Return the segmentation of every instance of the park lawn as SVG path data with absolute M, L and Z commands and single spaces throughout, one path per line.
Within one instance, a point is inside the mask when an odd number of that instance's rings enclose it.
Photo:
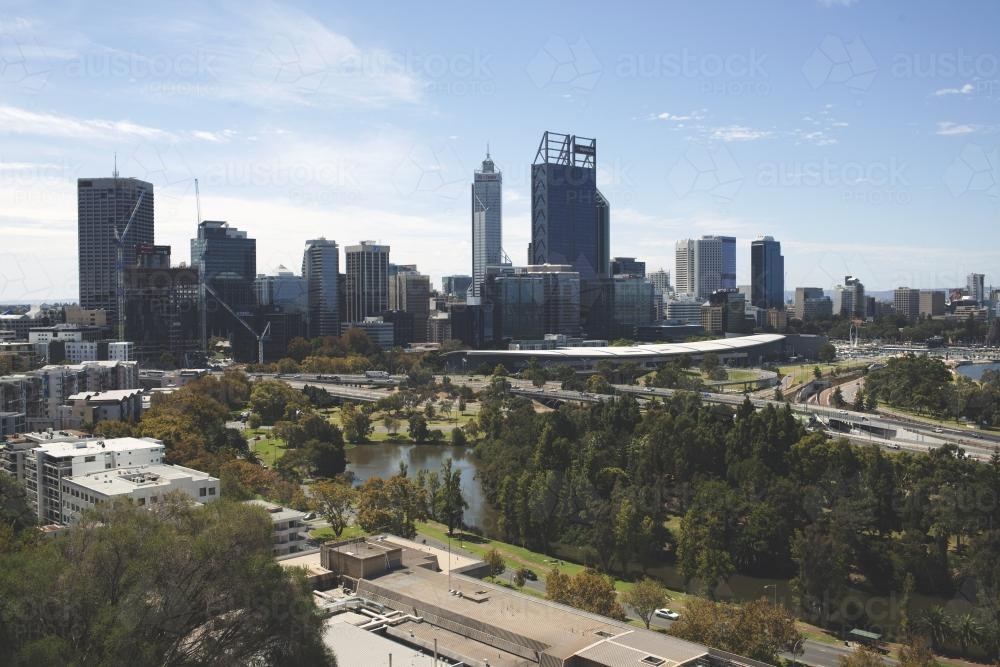
M 309 534 L 312 539 L 325 540 L 338 540 L 350 539 L 360 537 L 367 535 L 367 531 L 363 530 L 360 526 L 355 525 L 351 525 L 346 527 L 339 538 L 336 537 L 332 528 L 326 526 L 312 530 Z
M 760 373 L 756 371 L 740 369 L 727 369 L 728 377 L 728 381 L 757 381 L 760 377 Z
M 251 440 L 250 445 L 252 449 L 260 458 L 263 464 L 268 467 L 273 467 L 276 463 L 284 454 L 286 446 L 284 442 L 280 439 L 274 438 L 267 438 L 257 441 Z

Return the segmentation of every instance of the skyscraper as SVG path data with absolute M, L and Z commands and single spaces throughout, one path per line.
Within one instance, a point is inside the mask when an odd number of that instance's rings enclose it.
M 765 309 L 769 308 L 784 309 L 784 265 L 779 242 L 770 236 L 763 236 L 751 242 L 751 304 L 756 307 Z
M 117 296 L 118 279 L 116 267 L 117 259 L 116 231 L 122 233 L 133 211 L 135 215 L 123 241 L 123 269 L 136 266 L 136 247 L 154 244 L 154 210 L 153 187 L 151 183 L 132 178 L 119 178 L 116 171 L 112 178 L 78 179 L 78 254 L 80 307 L 87 309 L 104 309 L 108 314 L 107 321 L 110 326 L 118 323 Z M 136 209 L 141 194 L 143 200 Z
M 834 286 L 833 313 L 850 318 L 856 317 L 863 319 L 867 317 L 867 301 L 865 297 L 865 289 L 860 280 L 851 276 L 845 276 L 844 284 Z
M 398 270 L 395 276 L 389 279 L 389 310 L 410 313 L 413 317 L 413 335 L 409 342 L 424 342 L 428 340 L 428 321 L 430 314 L 430 277 L 418 273 L 415 269 Z
M 920 310 L 920 291 L 906 286 L 900 286 L 894 292 L 894 296 L 893 303 L 896 315 L 905 318 L 910 321 L 915 321 L 918 317 Z
M 198 236 L 191 240 L 191 264 L 199 269 L 203 280 L 227 305 L 241 315 L 250 315 L 256 303 L 256 295 L 254 287 L 256 276 L 256 239 L 248 238 L 246 232 L 230 226 L 225 221 L 202 221 L 198 227 Z
M 985 276 L 980 273 L 970 273 L 967 277 L 967 286 L 968 296 L 978 304 L 982 304 L 986 299 L 986 295 L 984 282 Z
M 486 267 L 500 265 L 502 260 L 502 173 L 496 169 L 488 151 L 480 169 L 475 171 L 471 192 L 472 266 L 472 295 L 478 298 L 486 273 Z
M 307 241 L 303 255 L 302 274 L 307 286 L 307 329 L 311 338 L 326 336 L 339 336 L 341 317 L 339 306 L 339 249 L 335 241 L 320 238 Z
M 546 131 L 543 135 L 532 168 L 532 240 L 529 246 L 529 265 L 553 264 L 571 265 L 583 280 L 610 276 L 610 205 L 597 188 L 596 177 L 596 140 Z
M 733 289 L 737 287 L 736 282 L 736 241 L 735 237 L 729 236 L 717 236 L 711 238 L 717 238 L 721 244 L 721 268 L 720 281 L 721 289 Z
M 346 306 L 345 321 L 353 324 L 363 322 L 366 317 L 379 316 L 388 309 L 388 288 L 389 246 L 380 245 L 373 241 L 362 241 L 359 245 L 345 246 L 346 272 Z
M 723 250 L 723 242 L 721 237 L 705 236 L 700 239 L 685 239 L 677 242 L 675 248 L 675 271 L 676 291 L 680 294 L 689 294 L 705 300 L 712 294 L 722 288 Z

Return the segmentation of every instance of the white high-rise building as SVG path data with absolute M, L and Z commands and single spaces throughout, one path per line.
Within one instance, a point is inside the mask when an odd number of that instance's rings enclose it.
M 388 310 L 389 301 L 388 296 L 389 245 L 380 245 L 373 241 L 363 241 L 358 245 L 345 247 L 346 269 L 346 322 L 357 324 L 364 322 L 367 317 L 379 317 Z
M 502 241 L 502 172 L 496 169 L 488 151 L 480 169 L 475 171 L 471 192 L 472 230 L 472 277 L 471 294 L 475 297 L 480 296 L 480 287 L 486 279 L 487 266 L 500 266 L 503 260 Z
M 724 237 L 706 236 L 699 239 L 686 239 L 677 242 L 675 248 L 675 280 L 677 293 L 693 295 L 700 299 L 706 299 L 713 293 L 723 287 L 723 251 Z
M 985 280 L 985 275 L 980 273 L 970 273 L 967 277 L 967 286 L 968 296 L 978 304 L 982 304 L 986 299 L 986 294 L 984 282 Z

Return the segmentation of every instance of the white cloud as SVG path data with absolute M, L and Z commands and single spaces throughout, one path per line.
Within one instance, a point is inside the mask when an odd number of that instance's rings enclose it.
M 937 122 L 937 128 L 935 133 L 942 136 L 957 136 L 976 133 L 982 131 L 983 127 L 975 124 L 963 123 L 961 124 L 948 121 Z
M 860 0 L 817 0 L 817 3 L 821 6 L 825 7 L 842 6 L 846 7 L 857 3 Z
M 936 90 L 934 93 L 935 96 L 962 95 L 967 95 L 971 94 L 975 91 L 975 87 L 971 83 L 967 83 L 960 88 L 947 88 Z
M 0 132 L 15 134 L 24 134 L 63 138 L 94 140 L 105 140 L 124 137 L 148 140 L 167 141 L 174 140 L 175 136 L 171 133 L 160 129 L 144 126 L 128 121 L 113 121 L 102 119 L 80 119 L 53 113 L 37 112 L 13 106 L 0 105 Z
M 724 142 L 747 141 L 751 141 L 766 138 L 773 136 L 773 132 L 765 130 L 761 130 L 739 125 L 729 125 L 731 126 L 719 127 L 712 129 L 712 139 L 719 140 Z
M 699 110 L 695 110 L 684 114 L 673 114 L 669 112 L 663 112 L 656 114 L 651 114 L 648 119 L 655 120 L 659 120 L 677 122 L 682 122 L 696 120 L 701 120 L 705 117 L 703 111 Z

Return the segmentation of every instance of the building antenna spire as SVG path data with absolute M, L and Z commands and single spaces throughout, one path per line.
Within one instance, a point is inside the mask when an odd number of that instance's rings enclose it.
M 487 142 L 486 153 L 486 158 L 489 159 L 490 159 L 490 155 L 489 142 Z
M 119 174 L 117 167 L 117 152 L 114 152 L 114 165 L 113 176 L 116 180 L 118 178 Z

